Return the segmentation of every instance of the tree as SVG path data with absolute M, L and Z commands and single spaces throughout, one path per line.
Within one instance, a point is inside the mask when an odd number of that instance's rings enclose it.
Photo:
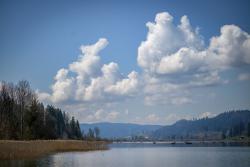
M 93 140 L 95 136 L 94 137 L 94 132 L 90 127 L 89 130 L 87 134 L 87 139 L 92 140 Z
M 15 87 L 12 83 L 0 82 L 0 138 L 5 139 L 16 139 L 18 138 L 18 134 L 16 130 L 18 127 L 17 114 L 16 110 L 17 110 L 16 100 L 15 95 Z
M 249 138 L 250 136 L 250 122 L 248 122 L 248 132 L 247 130 L 248 134 L 247 132 Z
M 23 135 L 24 124 L 23 120 L 24 122 L 24 117 L 25 107 L 29 105 L 28 104 L 31 102 L 32 96 L 32 92 L 30 88 L 30 85 L 28 81 L 19 81 L 19 83 L 17 85 L 17 98 L 18 102 L 17 100 L 19 107 L 20 105 L 20 134 L 22 139 Z
M 244 123 L 241 121 L 240 120 L 239 127 L 239 135 L 243 135 L 242 134 L 245 129 Z
M 97 139 L 99 139 L 100 131 L 101 130 L 97 127 L 94 127 L 95 137 Z
M 37 100 L 35 99 L 33 99 L 30 107 L 26 113 L 24 115 L 24 121 L 25 125 L 24 134 L 25 138 L 30 139 L 34 139 L 36 138 L 36 134 L 37 130 L 36 132 L 37 129 L 34 124 L 35 124 L 37 120 L 38 122 L 38 109 Z
M 76 135 L 76 125 L 74 117 L 73 116 L 70 122 L 70 127 L 71 133 L 70 131 L 72 138 L 76 139 L 77 138 Z
M 0 127 L 1 127 L 0 131 L 2 131 L 1 139 L 2 138 L 8 138 L 10 137 L 10 133 L 11 119 L 13 108 L 13 99 L 11 99 L 9 89 L 9 85 L 5 83 L 3 83 L 1 84 L 0 105 L 0 112 L 1 110 L 0 119 Z
M 83 137 L 82 133 L 81 132 L 79 121 L 77 119 L 76 126 L 76 133 L 77 139 L 82 139 Z
M 81 131 L 82 137 L 83 138 L 81 139 L 86 140 L 86 136 L 87 137 L 84 131 L 84 130 Z
M 221 139 L 225 139 L 226 137 L 225 132 L 222 132 L 221 135 Z
M 234 136 L 233 129 L 234 128 L 230 128 L 229 135 L 231 137 L 233 137 Z

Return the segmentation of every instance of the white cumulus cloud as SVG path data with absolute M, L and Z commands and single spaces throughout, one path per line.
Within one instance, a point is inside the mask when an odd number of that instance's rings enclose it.
M 55 82 L 52 86 L 52 91 L 51 100 L 54 102 L 63 101 L 68 99 L 71 98 L 72 94 L 73 94 L 74 78 L 69 78 L 68 75 L 68 70 L 66 69 L 60 69 L 57 73 L 55 77 L 54 76 Z
M 191 102 L 186 93 L 191 88 L 206 86 L 209 86 L 226 83 L 228 82 L 219 76 L 221 72 L 234 67 L 239 67 L 250 64 L 250 35 L 235 25 L 225 25 L 221 27 L 220 35 L 212 37 L 208 46 L 205 46 L 203 38 L 199 33 L 198 28 L 193 28 L 187 16 L 181 17 L 179 25 L 175 25 L 173 21 L 173 16 L 166 12 L 156 14 L 155 22 L 149 22 L 145 25 L 148 27 L 148 33 L 145 41 L 142 41 L 138 49 L 138 53 L 137 60 L 138 64 L 142 69 L 144 74 L 145 94 L 146 92 L 145 100 L 146 104 L 158 102 L 162 103 L 162 101 L 175 104 L 183 104 Z
M 106 47 L 108 43 L 107 39 L 101 38 L 95 44 L 91 45 L 84 45 L 80 47 L 82 54 L 79 56 L 78 60 L 70 64 L 68 68 L 63 68 L 59 70 L 54 78 L 55 80 L 54 84 L 51 85 L 52 90 L 51 94 L 43 92 L 38 93 L 42 100 L 48 99 L 54 103 L 61 103 L 69 101 L 76 103 L 82 103 L 86 102 L 95 103 L 102 101 L 112 102 L 120 99 L 132 96 L 136 94 L 139 82 L 137 72 L 133 71 L 126 76 L 123 76 L 119 71 L 119 67 L 117 63 L 111 62 L 107 64 L 101 64 L 99 52 Z
M 187 16 L 182 17 L 179 25 L 174 25 L 172 16 L 166 12 L 156 14 L 155 23 L 149 22 L 145 25 L 149 28 L 146 40 L 142 42 L 138 49 L 138 54 L 137 61 L 139 66 L 143 68 L 144 71 L 157 74 L 170 74 L 184 72 L 191 72 L 195 70 L 195 72 L 215 70 L 220 70 L 224 67 L 239 66 L 239 65 L 250 64 L 250 38 L 249 34 L 240 29 L 238 26 L 232 25 L 225 25 L 221 28 L 220 35 L 211 38 L 210 43 L 208 47 L 204 47 L 204 42 L 199 32 L 192 27 Z
M 182 54 L 188 55 L 182 52 L 195 52 L 184 48 L 192 48 L 201 49 L 204 43 L 199 33 L 192 28 L 188 19 L 187 16 L 182 16 L 180 25 L 176 26 L 173 23 L 173 16 L 166 12 L 156 14 L 155 22 L 149 22 L 145 25 L 149 28 L 146 41 L 142 42 L 138 49 L 138 55 L 137 60 L 140 67 L 149 72 L 156 73 L 169 73 L 176 72 L 183 69 L 185 64 L 181 61 L 182 59 Z M 182 50 L 179 49 L 183 48 Z
M 193 103 L 193 90 L 197 88 L 217 85 L 228 83 L 222 76 L 221 73 L 232 69 L 250 65 L 250 35 L 239 27 L 235 25 L 225 25 L 221 27 L 219 35 L 211 37 L 207 47 L 203 38 L 199 31 L 199 28 L 193 27 L 189 19 L 186 15 L 182 16 L 179 23 L 176 26 L 173 16 L 166 12 L 156 14 L 154 21 L 146 23 L 148 30 L 146 38 L 138 47 L 137 62 L 142 72 L 132 71 L 124 76 L 119 70 L 119 65 L 114 62 L 103 64 L 101 61 L 100 51 L 108 45 L 108 40 L 104 38 L 100 38 L 95 44 L 83 45 L 80 48 L 81 53 L 76 60 L 65 67 L 58 70 L 54 78 L 54 82 L 51 86 L 51 92 L 44 92 L 38 91 L 38 95 L 39 99 L 46 102 L 64 105 L 64 108 L 73 110 L 79 113 L 83 111 L 87 113 L 83 117 L 85 121 L 115 120 L 119 117 L 120 113 L 112 110 L 110 112 L 104 111 L 109 107 L 110 103 L 118 102 L 133 97 L 143 98 L 146 105 L 162 104 L 183 105 L 189 103 Z M 154 114 L 150 114 L 142 118 L 134 120 L 140 122 L 146 121 L 151 123 L 159 121 L 160 117 Z M 248 72 L 239 74 L 238 79 L 242 81 L 250 78 Z M 179 117 L 171 115 L 166 119 L 170 121 L 177 119 Z M 126 110 L 124 115 L 128 115 L 128 110 Z

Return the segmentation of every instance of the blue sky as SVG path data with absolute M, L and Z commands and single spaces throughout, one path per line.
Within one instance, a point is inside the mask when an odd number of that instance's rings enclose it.
M 220 27 L 233 24 L 239 27 L 245 41 L 249 40 L 244 33 L 250 34 L 250 6 L 249 1 L 187 1 L 156 0 L 134 1 L 28 1 L 8 1 L 2 0 L 0 4 L 0 80 L 15 82 L 22 79 L 29 80 L 33 88 L 46 97 L 41 99 L 47 103 L 52 103 L 76 115 L 83 122 L 97 122 L 101 121 L 122 122 L 130 122 L 160 124 L 169 124 L 179 119 L 197 117 L 207 115 L 212 116 L 218 113 L 229 110 L 250 108 L 250 84 L 249 77 L 250 73 L 249 58 L 249 44 L 243 51 L 245 55 L 233 54 L 234 59 L 228 63 L 224 63 L 228 60 L 220 59 L 223 63 L 215 67 L 210 67 L 213 60 L 203 60 L 195 64 L 184 61 L 185 69 L 174 68 L 169 71 L 169 63 L 159 70 L 152 69 L 152 64 L 144 65 L 138 61 L 138 50 L 141 46 L 141 55 L 144 58 L 151 55 L 146 55 L 147 51 L 155 47 L 167 54 L 175 53 L 165 50 L 161 43 L 169 39 L 163 39 L 158 46 L 150 46 L 150 39 L 147 40 L 148 30 L 145 23 L 150 22 L 156 24 L 155 18 L 158 13 L 168 12 L 173 18 L 171 25 L 178 27 L 181 17 L 186 14 L 195 33 L 195 28 L 199 28 L 198 40 L 204 42 L 203 49 L 194 48 L 199 51 L 204 50 L 208 54 L 215 48 L 209 49 L 211 37 L 221 36 Z M 80 45 L 94 45 L 100 38 L 104 38 L 108 41 L 108 45 L 101 43 L 106 46 L 100 53 L 100 64 L 108 64 L 114 61 L 119 67 L 119 76 L 112 85 L 101 86 L 98 92 L 108 100 L 82 96 L 79 85 L 72 86 L 78 76 L 82 76 L 76 68 L 70 69 L 70 64 L 79 60 L 78 55 L 87 55 L 80 52 Z M 61 74 L 68 74 L 66 78 L 67 84 L 71 83 L 72 89 L 79 89 L 79 98 L 76 92 L 68 92 L 68 98 L 56 101 L 52 92 L 64 91 L 65 87 L 51 88 L 56 84 L 55 77 L 61 69 L 65 69 Z M 202 85 L 198 86 L 198 81 L 191 86 L 183 83 L 192 81 L 198 77 L 203 80 L 212 76 L 217 78 L 216 82 Z M 132 71 L 136 72 L 137 85 L 130 85 L 135 81 L 128 76 Z M 200 74 L 200 69 L 196 71 L 197 66 L 202 67 L 208 65 L 209 70 Z M 151 79 L 155 77 L 157 81 L 157 86 L 149 82 L 149 78 L 145 79 L 145 74 Z M 96 72 L 89 76 L 89 82 L 94 78 L 100 77 Z M 186 43 L 178 49 L 184 46 L 193 49 L 194 44 Z M 130 87 L 119 87 L 120 82 L 128 83 Z M 155 90 L 150 92 L 144 91 L 149 86 L 153 86 Z M 140 46 L 143 41 L 149 41 L 148 45 Z M 161 15 L 165 20 L 169 15 Z M 116 69 L 116 65 L 107 66 Z M 167 89 L 163 93 L 158 89 Z M 162 34 L 152 34 L 157 36 Z M 238 49 L 238 44 L 234 50 Z

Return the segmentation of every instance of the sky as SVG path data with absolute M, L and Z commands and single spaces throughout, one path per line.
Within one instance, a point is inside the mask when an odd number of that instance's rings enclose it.
M 250 109 L 250 18 L 250 2 L 246 0 L 197 1 L 163 0 L 114 1 L 78 0 L 73 1 L 41 0 L 25 1 L 0 0 L 0 80 L 16 83 L 20 80 L 28 80 L 38 95 L 39 100 L 47 104 L 52 104 L 68 112 L 82 122 L 124 122 L 144 124 L 171 124 L 178 120 L 206 117 L 211 117 L 226 111 L 240 109 Z

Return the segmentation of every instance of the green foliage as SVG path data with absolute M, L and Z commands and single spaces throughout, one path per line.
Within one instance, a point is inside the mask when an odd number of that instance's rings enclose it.
M 56 139 L 60 138 L 69 139 L 82 139 L 82 136 L 80 128 L 79 123 L 74 117 L 70 120 L 68 115 L 60 109 L 50 105 L 48 105 L 45 109 L 42 103 L 37 100 L 36 95 L 31 89 L 29 83 L 26 81 L 21 81 L 16 85 L 9 83 L 1 82 L 0 87 L 0 139 Z

